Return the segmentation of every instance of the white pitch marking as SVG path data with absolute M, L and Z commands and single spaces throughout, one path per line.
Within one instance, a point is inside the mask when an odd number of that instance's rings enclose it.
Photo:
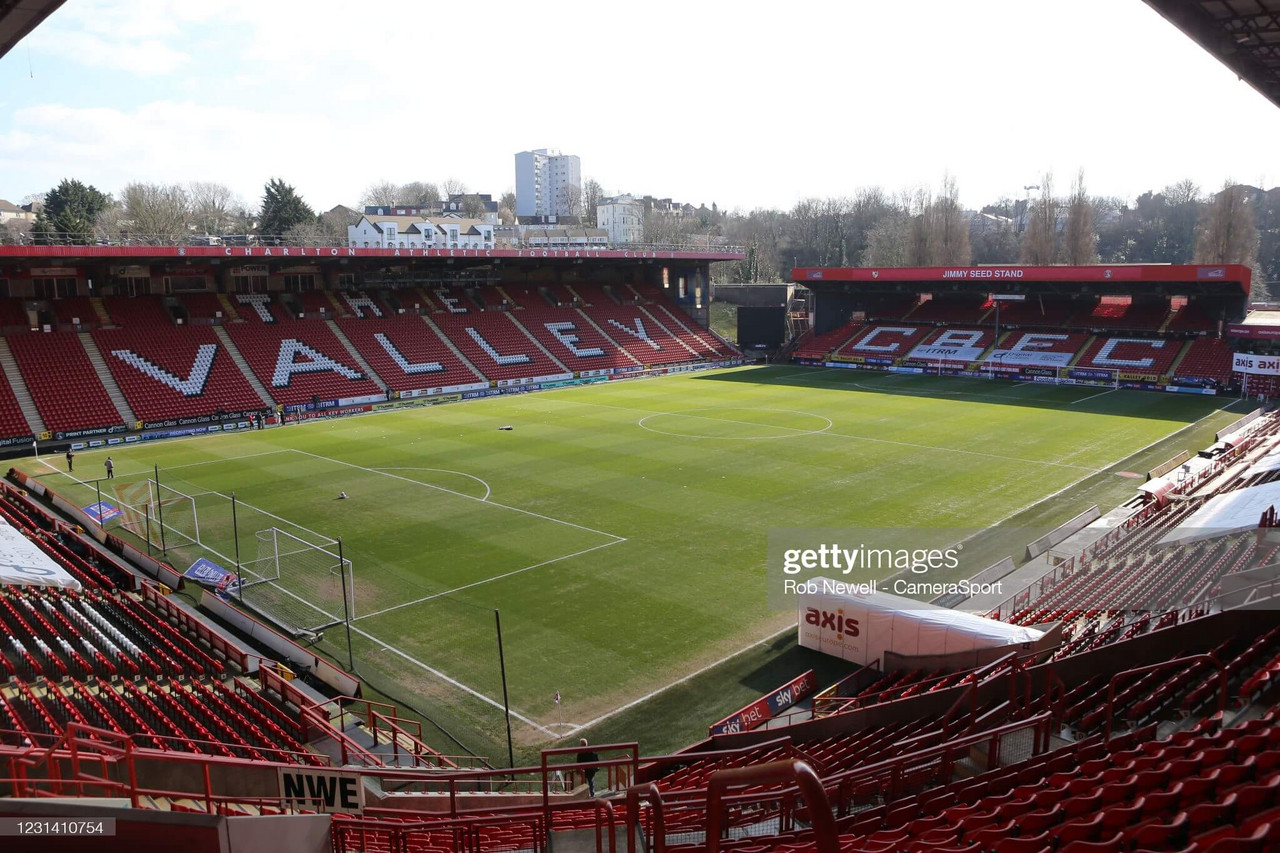
M 547 521 L 571 527 L 624 542 L 624 537 L 565 520 L 555 518 L 531 511 L 483 499 L 447 488 L 374 469 L 315 453 L 294 448 L 295 452 L 340 465 L 394 479 L 443 492 L 469 500 L 483 503 Z
M 1068 404 L 1073 406 L 1083 402 L 1121 390 L 1117 388 L 1113 388 L 1106 391 L 1101 392 L 1073 401 Z
M 400 467 L 382 466 L 373 470 L 380 471 L 417 471 L 440 472 L 453 474 L 469 478 L 481 484 L 485 489 L 485 495 L 480 499 L 487 502 L 491 494 L 491 487 L 484 479 L 467 473 L 445 469 L 418 467 Z
M 626 539 L 617 539 L 575 552 L 550 559 L 528 566 L 510 571 L 461 586 L 456 588 L 422 597 L 411 601 L 405 602 L 357 617 L 353 621 L 375 617 L 390 612 L 476 587 L 513 576 L 558 562 L 566 560 L 627 541 Z

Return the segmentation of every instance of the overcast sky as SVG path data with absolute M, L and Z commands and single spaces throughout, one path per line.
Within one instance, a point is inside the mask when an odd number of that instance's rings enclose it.
M 1062 191 L 1082 166 L 1091 192 L 1129 197 L 1187 176 L 1212 189 L 1228 178 L 1271 187 L 1280 177 L 1280 112 L 1139 0 L 917 0 L 913 2 L 678 2 L 358 3 L 317 0 L 70 0 L 0 62 L 0 198 L 16 200 L 73 176 L 115 193 L 128 181 L 221 180 L 255 205 L 267 178 L 284 177 L 317 209 L 356 202 L 371 182 L 461 178 L 471 190 L 498 194 L 514 186 L 514 152 L 551 146 L 581 156 L 584 176 L 595 177 L 607 189 L 728 207 L 789 206 L 803 196 L 845 194 L 869 184 L 893 191 L 952 172 L 969 207 L 1015 195 L 1049 169 Z

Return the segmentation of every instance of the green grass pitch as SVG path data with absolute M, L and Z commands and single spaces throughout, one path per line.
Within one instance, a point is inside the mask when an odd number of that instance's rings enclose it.
M 1182 449 L 1198 449 L 1248 407 L 1224 398 L 778 366 L 734 369 L 518 395 L 263 431 L 111 448 L 118 476 L 104 496 L 110 501 L 160 467 L 162 482 L 194 497 L 204 549 L 180 544 L 189 509 L 168 505 L 172 561 L 181 571 L 197 556 L 233 557 L 228 495 L 236 492 L 242 560 L 256 557 L 255 531 L 274 525 L 305 538 L 340 536 L 355 577 L 353 643 L 358 670 L 374 687 L 418 707 L 480 753 L 506 761 L 493 610 L 500 610 L 516 742 L 526 755 L 557 738 L 587 734 L 597 741 L 639 737 L 646 752 L 675 748 L 705 734 L 707 725 L 811 665 L 835 674 L 832 662 L 796 647 L 787 629 L 796 616 L 765 608 L 766 531 L 776 527 L 980 528 L 1005 521 L 981 542 L 993 557 L 1021 553 L 1026 528 L 1048 529 L 1096 502 L 1105 510 L 1132 495 L 1136 481 L 1115 475 L 1122 469 L 1143 472 Z M 324 571 L 308 580 L 282 578 L 280 600 L 321 624 L 342 611 L 339 575 Z M 92 503 L 92 488 L 61 473 L 62 459 L 18 465 L 69 496 Z M 75 477 L 100 477 L 106 449 L 78 454 Z M 346 663 L 341 625 L 326 628 L 320 648 Z

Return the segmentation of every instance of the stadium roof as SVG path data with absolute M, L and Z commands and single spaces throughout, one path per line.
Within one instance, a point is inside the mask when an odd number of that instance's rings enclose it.
M 1145 0 L 1145 2 L 1275 104 L 1280 107 L 1280 0 Z
M 63 4 L 64 0 L 0 0 L 0 57 L 4 56 L 40 23 Z
M 1135 285 L 1195 284 L 1197 291 L 1225 291 L 1229 293 L 1248 293 L 1251 280 L 1251 269 L 1242 265 L 1194 265 L 1135 264 L 1131 265 L 1053 266 L 1012 266 L 857 268 L 795 268 L 792 272 L 793 281 L 813 288 L 828 285 L 862 284 L 874 291 L 878 285 L 945 285 L 950 289 L 984 289 L 988 292 L 1010 293 L 1025 292 L 1028 286 L 1047 284 L 1065 285 L 1090 284 L 1096 289 L 1122 289 Z

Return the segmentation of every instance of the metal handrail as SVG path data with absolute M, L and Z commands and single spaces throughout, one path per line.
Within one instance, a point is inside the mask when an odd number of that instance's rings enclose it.
M 813 769 L 801 760 L 773 762 L 762 765 L 717 771 L 711 775 L 708 791 L 706 835 L 706 853 L 719 853 L 721 841 L 724 791 L 730 787 L 743 787 L 754 784 L 766 784 L 792 781 L 807 805 L 817 853 L 839 853 L 838 832 L 833 813 L 822 783 Z M 659 809 L 655 816 L 656 821 L 660 821 L 661 813 Z M 657 842 L 654 849 L 660 849 Z

